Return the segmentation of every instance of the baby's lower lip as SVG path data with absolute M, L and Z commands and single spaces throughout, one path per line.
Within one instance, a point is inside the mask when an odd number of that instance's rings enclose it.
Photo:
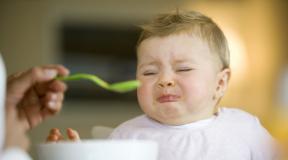
M 180 97 L 176 95 L 164 95 L 166 96 L 162 96 L 158 98 L 157 99 L 158 102 L 161 103 L 173 102 L 178 101 Z

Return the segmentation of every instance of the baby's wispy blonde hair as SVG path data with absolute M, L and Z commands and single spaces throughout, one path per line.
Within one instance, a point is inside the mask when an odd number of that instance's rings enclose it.
M 207 42 L 212 52 L 217 54 L 222 64 L 222 68 L 229 68 L 230 63 L 229 59 L 230 55 L 228 46 L 227 41 L 222 31 L 212 19 L 198 12 L 194 11 L 179 11 L 177 8 L 176 12 L 163 14 L 159 15 L 148 24 L 141 25 L 142 31 L 137 43 L 137 47 L 146 39 L 153 37 L 163 37 L 168 36 L 173 34 L 184 33 L 195 35 Z

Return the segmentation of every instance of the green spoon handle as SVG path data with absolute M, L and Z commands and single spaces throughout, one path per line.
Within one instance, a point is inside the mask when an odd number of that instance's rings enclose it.
M 77 73 L 79 74 L 74 74 L 69 76 L 63 77 L 57 77 L 58 80 L 67 81 L 75 80 L 79 80 L 84 79 L 89 80 L 95 83 L 101 87 L 106 88 L 104 89 L 108 89 L 109 88 L 109 84 L 103 80 L 98 77 L 99 76 L 89 74 L 81 73 Z
M 55 79 L 65 81 L 75 80 L 79 80 L 84 79 L 89 80 L 103 88 L 107 90 L 113 91 L 117 92 L 122 93 L 134 90 L 135 89 L 140 85 L 139 81 L 135 80 L 126 81 L 110 84 L 101 79 L 97 76 L 96 75 L 81 73 L 77 73 L 79 74 L 74 74 L 69 76 L 63 77 L 58 77 Z

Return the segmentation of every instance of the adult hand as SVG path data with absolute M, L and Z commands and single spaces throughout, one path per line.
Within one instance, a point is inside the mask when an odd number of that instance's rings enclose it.
M 46 118 L 57 113 L 61 110 L 64 93 L 67 87 L 62 81 L 54 80 L 57 75 L 64 76 L 68 75 L 69 71 L 64 67 L 60 65 L 46 65 L 48 66 L 35 67 L 27 71 L 15 74 L 8 77 L 7 91 L 6 96 L 6 109 L 7 113 L 6 122 L 7 123 L 6 128 L 7 133 L 6 138 L 6 147 L 15 145 L 15 143 L 18 143 L 16 139 L 17 136 L 12 136 L 11 134 L 16 131 L 20 134 L 36 126 L 42 122 Z M 25 145 L 18 144 L 18 146 L 22 146 L 26 150 Z

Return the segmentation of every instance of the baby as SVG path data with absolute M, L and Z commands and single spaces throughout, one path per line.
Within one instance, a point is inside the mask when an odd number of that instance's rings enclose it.
M 262 160 L 269 160 L 274 159 L 274 154 L 273 139 L 256 117 L 238 109 L 218 107 L 218 104 L 226 91 L 231 73 L 229 66 L 229 51 L 226 39 L 223 33 L 217 25 L 209 18 L 200 13 L 192 11 L 177 11 L 176 13 L 162 14 L 157 17 L 149 24 L 142 26 L 143 30 L 138 42 L 137 49 L 138 64 L 137 65 L 137 78 L 141 84 L 137 91 L 138 100 L 141 108 L 145 114 L 125 122 L 116 128 L 110 136 L 111 139 L 143 139 L 156 141 L 159 145 L 159 160 Z
M 159 145 L 159 160 L 197 160 L 201 159 L 210 160 L 241 160 L 245 159 L 262 160 L 272 160 L 274 155 L 272 138 L 266 130 L 261 125 L 257 118 L 241 110 L 221 107 L 217 107 L 227 88 L 230 76 L 229 59 L 229 51 L 226 39 L 223 33 L 217 25 L 209 18 L 197 12 L 179 12 L 168 14 L 162 14 L 149 24 L 143 26 L 143 30 L 138 43 L 137 50 L 138 63 L 137 68 L 137 79 L 141 82 L 141 86 L 137 90 L 139 104 L 145 114 L 128 121 L 122 124 L 114 130 L 110 137 L 113 139 L 147 139 L 157 141 Z

